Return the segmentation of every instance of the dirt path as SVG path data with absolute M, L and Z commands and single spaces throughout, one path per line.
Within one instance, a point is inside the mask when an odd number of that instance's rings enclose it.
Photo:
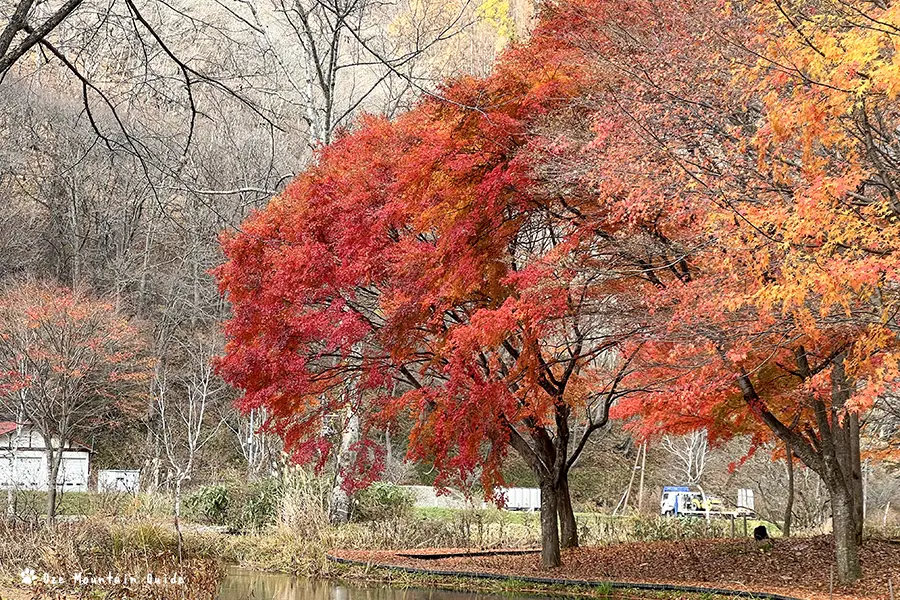
M 695 540 L 623 544 L 575 549 L 563 552 L 563 567 L 548 571 L 541 568 L 539 554 L 511 554 L 492 556 L 472 556 L 429 559 L 400 556 L 400 551 L 334 551 L 334 555 L 378 564 L 414 567 L 424 569 L 570 579 L 665 583 L 770 592 L 815 600 L 829 597 L 833 548 L 830 537 L 778 539 L 771 546 L 761 547 L 751 540 Z M 888 579 L 893 578 L 895 593 L 900 584 L 900 542 L 868 540 L 861 551 L 864 575 L 862 581 L 851 589 L 834 589 L 834 598 L 844 600 L 888 598 Z M 417 550 L 405 550 L 401 554 L 415 554 Z M 439 550 L 430 549 L 417 552 L 433 553 Z

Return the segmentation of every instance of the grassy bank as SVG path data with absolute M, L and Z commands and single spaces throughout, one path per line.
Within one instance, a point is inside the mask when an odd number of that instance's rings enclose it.
M 539 514 L 485 508 L 451 509 L 412 507 L 412 499 L 395 486 L 377 484 L 358 496 L 352 523 L 339 527 L 329 526 L 327 507 L 330 488 L 317 478 L 210 485 L 196 489 L 185 497 L 183 519 L 184 563 L 176 561 L 178 542 L 171 517 L 172 499 L 164 494 L 64 494 L 60 503 L 61 522 L 51 531 L 42 526 L 43 494 L 23 491 L 15 502 L 20 519 L 13 524 L 0 522 L 0 585 L 17 586 L 22 569 L 64 576 L 79 572 L 110 573 L 183 572 L 194 578 L 193 593 L 212 599 L 224 564 L 276 573 L 383 583 L 405 587 L 432 587 L 482 592 L 627 598 L 630 592 L 595 587 L 545 586 L 514 579 L 496 580 L 448 578 L 342 565 L 327 561 L 326 553 L 335 549 L 377 551 L 434 548 L 508 548 L 538 547 L 540 543 Z M 594 577 L 637 581 L 658 580 L 654 573 L 640 572 L 643 566 L 676 564 L 676 558 L 641 559 L 654 546 L 682 545 L 679 555 L 704 556 L 701 565 L 716 557 L 745 556 L 744 564 L 761 553 L 751 541 L 749 550 L 732 546 L 746 542 L 743 520 L 669 518 L 580 512 L 576 514 L 582 546 L 611 551 L 615 564 L 623 564 L 621 553 L 633 554 L 636 562 L 630 570 L 599 573 Z M 781 534 L 773 523 L 747 520 L 747 534 L 757 525 L 765 524 L 774 538 Z M 126 590 L 131 598 L 150 597 L 169 600 L 154 590 L 136 593 Z M 720 552 L 707 552 L 713 540 L 726 541 L 731 537 L 742 538 L 723 545 Z M 693 581 L 731 581 L 720 573 L 709 577 L 694 576 Z M 521 577 L 533 573 L 535 566 L 523 570 L 499 569 L 499 573 L 517 573 Z M 620 544 L 636 542 L 630 551 Z M 762 569 L 777 572 L 777 564 Z M 680 593 L 661 597 L 690 597 Z M 640 598 L 653 597 L 642 591 Z M 580 561 L 573 559 L 567 569 Z
M 190 572 L 197 580 L 196 588 L 210 594 L 222 565 L 239 565 L 246 568 L 305 576 L 491 592 L 551 594 L 553 588 L 517 581 L 458 580 L 351 567 L 327 561 L 326 552 L 334 549 L 357 550 L 388 550 L 443 547 L 466 548 L 537 547 L 540 541 L 539 515 L 488 508 L 454 509 L 419 509 L 389 486 L 377 487 L 361 497 L 354 522 L 338 528 L 327 524 L 327 489 L 312 488 L 310 484 L 276 486 L 263 482 L 249 486 L 211 485 L 191 493 L 185 500 L 183 526 L 183 564 L 176 563 L 178 540 L 170 517 L 171 503 L 165 495 L 123 495 L 65 494 L 60 509 L 64 517 L 53 531 L 40 525 L 41 494 L 23 494 L 16 504 L 26 512 L 17 524 L 0 524 L 0 582 L 15 586 L 23 569 L 63 576 L 78 572 L 107 573 L 162 571 Z M 727 520 L 681 519 L 630 516 L 616 517 L 598 513 L 576 514 L 583 545 L 602 546 L 630 541 L 649 542 L 730 537 L 732 524 Z M 566 586 L 557 591 L 588 597 L 604 597 L 602 587 L 579 590 Z M 735 523 L 734 535 L 743 538 L 743 522 Z M 774 536 L 779 532 L 772 524 L 766 524 Z M 747 521 L 750 530 L 758 523 Z
M 332 527 L 323 519 L 306 519 L 294 522 L 294 526 L 281 525 L 237 534 L 227 533 L 225 528 L 193 523 L 183 525 L 184 556 L 187 560 L 214 561 L 274 572 L 331 577 L 337 568 L 326 560 L 326 551 L 337 548 L 352 550 L 386 550 L 437 547 L 477 548 L 534 547 L 539 545 L 539 526 L 534 515 L 485 509 L 481 510 L 441 512 L 417 511 L 381 520 Z M 61 522 L 51 532 L 37 522 L 0 525 L 0 577 L 12 582 L 25 567 L 41 572 L 118 571 L 137 565 L 144 568 L 160 562 L 171 564 L 177 554 L 177 538 L 172 522 L 157 519 L 130 516 L 97 516 Z M 649 541 L 729 537 L 727 522 L 686 521 L 671 519 L 604 518 L 592 515 L 578 515 L 584 545 L 603 545 L 628 541 Z
M 187 523 L 184 529 L 184 563 L 176 562 L 177 538 L 171 522 L 96 517 L 59 523 L 53 531 L 37 526 L 0 524 L 0 589 L 19 586 L 19 573 L 25 569 L 65 577 L 81 571 L 96 574 L 114 573 L 181 572 L 191 581 L 192 598 L 212 600 L 224 565 L 238 565 L 251 569 L 356 582 L 371 582 L 396 586 L 459 589 L 488 593 L 558 595 L 592 598 L 699 598 L 703 595 L 621 590 L 603 586 L 589 587 L 538 584 L 515 578 L 533 573 L 533 569 L 501 569 L 499 573 L 519 573 L 507 579 L 493 580 L 414 574 L 372 567 L 338 564 L 327 560 L 326 551 L 337 548 L 365 550 L 449 546 L 476 548 L 474 544 L 447 544 L 447 539 L 464 540 L 459 523 L 449 518 L 435 519 L 436 514 L 412 515 L 406 518 L 372 523 L 354 523 L 337 529 L 324 524 L 301 531 L 280 527 L 257 533 L 231 534 L 215 528 Z M 681 542 L 650 541 L 631 545 L 631 550 L 609 547 L 605 551 L 616 555 L 615 564 L 624 562 L 620 553 L 633 554 L 631 562 L 663 565 L 678 562 L 671 558 L 641 558 L 643 552 L 680 544 L 677 555 L 683 557 L 700 552 L 708 557 L 710 566 L 718 560 L 739 558 L 741 563 L 765 558 L 751 541 L 721 540 L 722 551 L 705 550 L 718 544 L 690 537 L 704 532 L 697 523 L 668 520 L 663 523 L 626 526 L 645 535 L 677 534 Z M 657 580 L 636 568 L 633 573 L 599 573 L 595 576 L 624 580 Z M 158 590 L 120 590 L 126 597 L 169 599 Z M 594 565 L 596 561 L 575 559 L 557 575 L 579 579 L 563 572 L 581 565 Z M 788 541 L 776 543 L 776 552 L 789 549 Z M 774 564 L 756 570 L 777 574 Z M 430 561 L 426 568 L 449 568 Z M 709 582 L 730 580 L 710 575 Z M 453 568 L 449 570 L 478 571 L 478 568 Z M 185 598 L 177 590 L 172 598 Z M 600 545 L 584 552 L 600 551 Z M 801 546 L 810 542 L 797 540 Z
M 118 521 L 110 522 L 95 518 L 60 523 L 52 530 L 35 521 L 0 521 L 0 588 L 21 589 L 25 586 L 32 597 L 71 597 L 142 598 L 192 600 L 213 600 L 223 572 L 223 563 L 218 560 L 216 538 L 209 536 L 194 536 L 182 562 L 177 560 L 177 538 L 172 530 L 150 522 Z M 184 584 L 174 585 L 147 584 L 148 574 L 158 578 L 181 578 Z M 83 578 L 108 577 L 119 581 L 83 583 Z M 30 581 L 25 581 L 29 573 L 34 578 Z
M 429 510 L 382 521 L 354 523 L 338 528 L 325 525 L 307 527 L 301 530 L 279 527 L 271 528 L 265 532 L 223 536 L 220 553 L 233 563 L 264 570 L 307 575 L 327 575 L 335 568 L 325 560 L 325 551 L 337 548 L 352 550 L 391 550 L 441 547 L 448 548 L 507 548 L 540 547 L 540 529 L 537 515 L 484 509 L 476 511 L 453 511 L 437 514 Z M 732 526 L 726 521 L 687 520 L 656 518 L 613 518 L 603 515 L 577 515 L 583 545 L 598 546 L 637 541 L 650 542 L 670 540 L 729 538 Z M 736 523 L 736 536 L 743 537 L 743 523 Z M 755 524 L 747 523 L 751 531 Z

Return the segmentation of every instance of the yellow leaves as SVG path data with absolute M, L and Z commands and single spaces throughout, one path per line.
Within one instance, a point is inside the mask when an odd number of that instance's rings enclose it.
M 893 35 L 881 48 L 881 53 L 885 58 L 878 61 L 873 67 L 870 73 L 873 91 L 884 93 L 891 100 L 896 100 L 900 94 L 900 41 Z
M 515 24 L 512 18 L 511 13 L 510 0 L 484 0 L 477 8 L 476 14 L 494 27 L 498 35 L 497 44 L 499 50 L 515 37 Z
M 751 68 L 735 67 L 735 77 L 755 82 L 747 95 L 763 102 L 763 121 L 753 141 L 759 169 L 783 190 L 748 216 L 771 225 L 773 240 L 760 252 L 777 275 L 759 288 L 756 300 L 811 325 L 818 317 L 849 313 L 879 292 L 889 271 L 878 253 L 894 250 L 894 241 L 900 233 L 886 204 L 876 196 L 862 206 L 853 198 L 870 174 L 865 147 L 858 137 L 847 133 L 863 115 L 883 114 L 892 110 L 886 103 L 900 93 L 900 58 L 897 36 L 887 35 L 883 27 L 863 26 L 837 6 L 826 10 L 803 1 L 789 6 L 787 16 L 772 2 L 761 2 L 756 11 L 766 26 L 760 37 L 767 58 Z M 898 23 L 900 4 L 884 11 L 862 6 L 869 23 Z
M 790 98 L 805 94 L 804 90 L 815 90 L 819 95 L 817 105 L 823 112 L 835 115 L 852 113 L 858 106 L 859 101 L 875 95 L 894 100 L 900 95 L 900 42 L 893 28 L 900 22 L 900 5 L 896 4 L 886 9 L 878 9 L 868 4 L 823 7 L 804 2 L 793 3 L 790 7 L 770 1 L 760 3 L 755 10 L 766 33 L 760 36 L 766 41 L 763 56 L 753 68 L 737 67 L 736 78 L 748 77 L 759 82 L 758 92 L 776 91 L 781 97 L 779 104 L 788 109 L 780 114 L 783 121 L 788 121 L 790 114 Z M 773 106 L 770 93 L 766 103 L 770 110 Z M 776 136 L 784 131 L 776 126 Z

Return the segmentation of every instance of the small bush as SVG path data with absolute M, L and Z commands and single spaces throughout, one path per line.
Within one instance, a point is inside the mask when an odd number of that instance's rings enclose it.
M 354 510 L 354 520 L 361 522 L 386 520 L 403 517 L 409 515 L 415 500 L 411 493 L 399 486 L 392 484 L 380 482 L 376 482 L 359 492 L 356 496 Z
M 233 533 L 257 532 L 275 523 L 278 516 L 282 493 L 281 485 L 275 480 L 269 479 L 253 483 L 248 486 L 236 484 L 206 486 L 189 495 L 185 501 L 185 516 L 189 519 L 203 524 L 223 526 Z
M 226 525 L 228 520 L 228 512 L 230 504 L 228 487 L 224 485 L 212 485 L 203 487 L 187 496 L 184 502 L 187 517 L 198 522 L 213 525 Z
M 275 479 L 267 479 L 251 484 L 247 489 L 242 489 L 237 502 L 232 503 L 235 508 L 240 510 L 229 510 L 229 521 L 228 525 L 238 531 L 249 531 L 258 532 L 277 522 L 283 492 L 282 487 Z

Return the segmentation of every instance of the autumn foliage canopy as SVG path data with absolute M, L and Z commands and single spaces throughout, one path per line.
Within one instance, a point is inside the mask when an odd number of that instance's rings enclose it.
M 460 77 L 393 121 L 369 116 L 320 153 L 316 163 L 222 243 L 228 260 L 216 273 L 234 310 L 220 372 L 244 391 L 244 408 L 265 407 L 297 460 L 324 460 L 323 425 L 328 416 L 351 404 L 375 427 L 412 419 L 411 458 L 434 460 L 443 482 L 502 484 L 502 461 L 511 448 L 558 487 L 590 433 L 613 412 L 641 435 L 706 428 L 714 440 L 742 434 L 790 443 L 803 461 L 852 497 L 853 457 L 841 452 L 841 440 L 855 435 L 851 417 L 874 407 L 897 383 L 898 241 L 900 237 L 900 113 L 900 8 L 896 3 L 748 1 L 561 0 L 544 4 L 531 39 L 508 49 L 487 78 Z M 361 460 L 378 461 L 375 450 L 359 453 Z
M 86 438 L 100 427 L 114 427 L 117 419 L 138 414 L 144 402 L 143 390 L 152 368 L 141 331 L 131 320 L 117 312 L 113 304 L 93 297 L 82 289 L 71 289 L 47 283 L 28 281 L 9 285 L 0 292 L 0 404 L 6 413 L 23 422 L 29 422 L 46 435 L 52 434 L 67 442 L 78 436 Z

